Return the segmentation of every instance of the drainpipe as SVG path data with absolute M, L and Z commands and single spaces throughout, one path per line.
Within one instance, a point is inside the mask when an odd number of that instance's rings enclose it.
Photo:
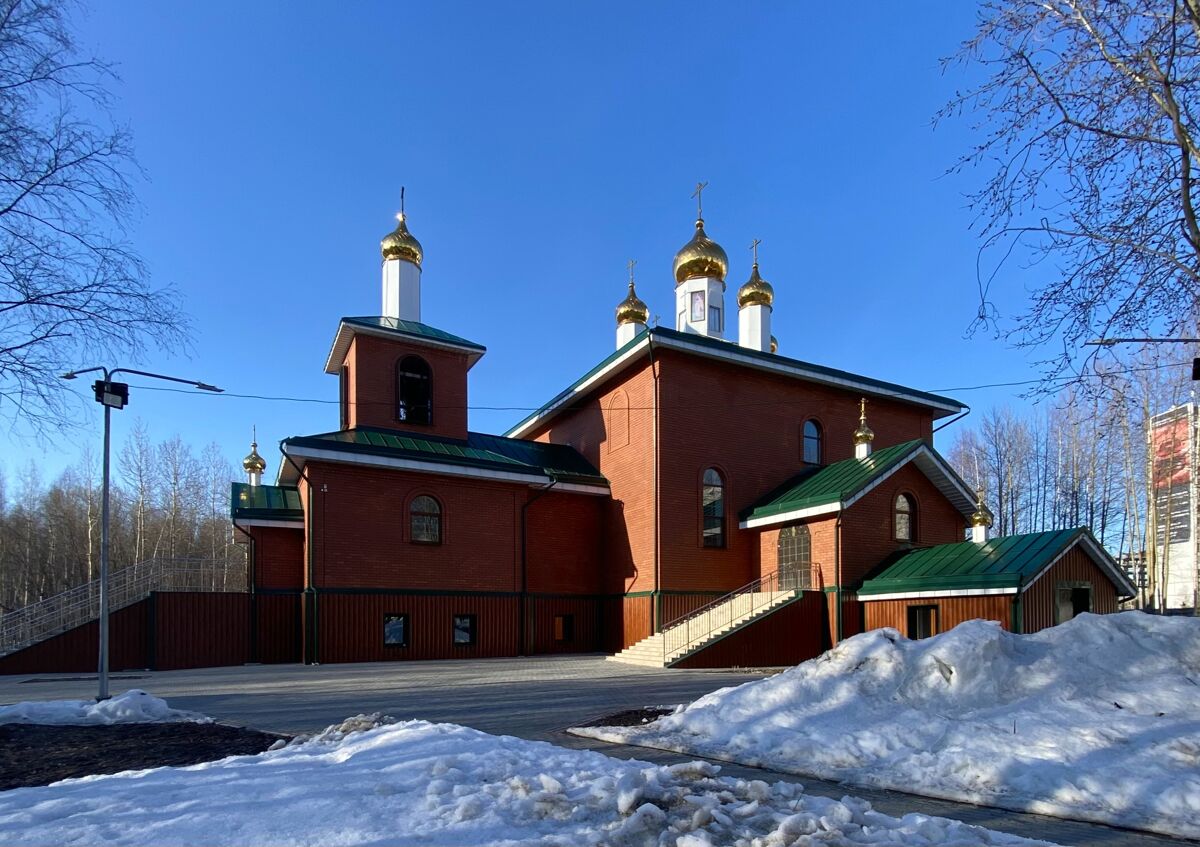
M 256 565 L 257 542 L 253 535 L 231 518 L 231 523 L 234 529 L 242 531 L 249 539 L 247 546 L 248 572 L 247 586 L 249 595 L 249 633 L 250 641 L 248 658 L 250 662 L 258 662 L 257 623 Z
M 315 545 L 313 541 L 313 531 L 316 494 L 306 468 L 299 466 L 286 451 L 281 440 L 280 450 L 285 459 L 296 469 L 299 475 L 309 486 L 308 508 L 305 515 L 305 527 L 307 554 L 307 579 L 303 594 L 306 604 L 311 604 L 311 625 L 312 661 L 307 664 L 319 664 L 318 594 L 314 579 L 314 565 Z M 302 655 L 302 662 L 307 657 Z
M 842 547 L 841 543 L 842 527 L 842 511 L 839 510 L 835 526 L 835 625 L 836 641 L 835 646 L 843 641 L 844 635 L 843 629 L 842 590 Z
M 550 483 L 539 488 L 535 494 L 524 502 L 521 510 L 521 557 L 520 561 L 521 581 L 519 600 L 518 643 L 518 655 L 524 656 L 527 652 L 527 612 L 528 597 L 527 574 L 528 537 L 527 522 L 528 508 L 552 489 L 559 481 L 552 474 L 548 474 L 551 478 Z
M 653 410 L 653 419 L 652 436 L 654 535 L 654 588 L 652 596 L 652 633 L 660 632 L 661 620 L 661 557 L 660 553 L 661 533 L 660 529 L 661 515 L 659 492 L 660 488 L 659 471 L 660 466 L 659 451 L 659 379 L 658 368 L 654 353 L 654 345 L 653 330 L 648 331 L 648 349 L 654 386 L 652 406 Z

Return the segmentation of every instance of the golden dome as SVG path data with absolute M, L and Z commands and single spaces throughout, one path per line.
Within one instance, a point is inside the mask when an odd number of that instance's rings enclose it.
M 993 517 L 991 512 L 984 504 L 983 492 L 981 489 L 977 495 L 977 507 L 970 519 L 971 526 L 976 527 L 991 527 L 993 522 Z
M 874 432 L 867 426 L 865 413 L 866 401 L 864 397 L 860 402 L 860 422 L 859 427 L 853 432 L 853 442 L 855 445 L 871 443 L 875 436 Z
M 629 323 L 647 324 L 649 315 L 647 306 L 636 294 L 632 279 L 628 285 L 628 296 L 620 302 L 616 309 L 616 321 L 618 325 Z
M 778 347 L 778 342 L 775 336 L 772 335 L 770 341 L 770 352 L 773 354 L 777 353 Z
M 757 262 L 753 265 L 750 279 L 738 290 L 737 301 L 739 308 L 754 305 L 764 305 L 772 308 L 773 300 L 773 287 L 759 275 Z
M 265 471 L 266 467 L 266 463 L 262 456 L 257 453 L 257 442 L 252 442 L 252 450 L 244 459 L 242 464 L 246 473 L 261 473 Z
M 383 259 L 402 259 L 410 262 L 420 267 L 423 256 L 423 250 L 420 243 L 411 234 L 406 225 L 404 213 L 400 213 L 397 217 L 398 223 L 396 229 L 381 240 L 381 248 Z
M 679 250 L 674 259 L 674 273 L 677 284 L 693 278 L 714 277 L 724 282 L 728 269 L 728 259 L 724 250 L 707 236 L 703 227 L 704 222 L 702 218 L 696 220 L 696 231 L 692 239 Z

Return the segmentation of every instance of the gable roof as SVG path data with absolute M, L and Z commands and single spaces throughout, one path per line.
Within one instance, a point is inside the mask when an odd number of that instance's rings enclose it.
M 261 521 L 276 521 L 297 522 L 303 520 L 303 512 L 298 490 L 294 487 L 270 485 L 252 485 L 233 481 L 231 491 L 231 516 L 234 521 L 248 522 Z
M 571 446 L 521 440 L 471 432 L 465 440 L 419 433 L 370 427 L 359 428 L 285 439 L 281 444 L 283 454 L 298 459 L 321 459 L 359 464 L 370 464 L 453 475 L 483 477 L 535 485 L 556 482 L 563 489 L 589 490 L 593 493 L 608 493 L 608 481 L 580 454 Z M 298 471 L 288 461 L 280 466 L 280 480 L 298 478 Z
M 848 389 L 874 398 L 884 397 L 932 409 L 935 419 L 962 412 L 967 407 L 959 401 L 880 380 L 795 359 L 742 347 L 734 342 L 674 330 L 659 326 L 646 329 L 608 356 L 556 396 L 507 431 L 506 436 L 521 437 L 553 418 L 576 402 L 601 381 L 618 373 L 648 353 L 652 345 L 788 376 L 810 382 Z
M 469 368 L 487 351 L 484 346 L 423 323 L 382 316 L 342 317 L 325 365 L 325 373 L 337 374 L 355 333 L 382 337 L 415 340 L 431 346 L 456 350 L 467 353 L 469 357 Z
M 1134 596 L 1136 588 L 1086 527 L 992 538 L 981 544 L 968 541 L 909 551 L 903 554 L 874 578 L 866 580 L 857 592 L 863 599 L 876 600 L 926 596 L 1012 594 L 1025 591 L 1045 571 L 1076 545 L 1082 546 L 1117 588 L 1120 596 Z
M 874 451 L 866 459 L 853 458 L 802 472 L 742 512 L 739 517 L 741 528 L 752 528 L 837 512 L 851 506 L 903 466 L 913 462 L 963 515 L 970 515 L 974 510 L 974 500 L 967 486 L 943 458 L 922 440 L 918 439 Z

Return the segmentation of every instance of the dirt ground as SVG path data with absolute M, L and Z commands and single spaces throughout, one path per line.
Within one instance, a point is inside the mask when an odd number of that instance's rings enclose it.
M 16 724 L 0 724 L 0 790 L 47 784 L 67 778 L 165 766 L 182 766 L 220 759 L 232 755 L 256 754 L 266 750 L 283 736 L 223 725 L 180 723 L 115 724 L 111 726 L 59 726 Z

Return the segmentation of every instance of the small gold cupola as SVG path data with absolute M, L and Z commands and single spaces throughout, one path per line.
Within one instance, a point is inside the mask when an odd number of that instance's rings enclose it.
M 256 486 L 260 484 L 261 477 L 266 468 L 266 463 L 262 456 L 257 452 L 256 431 L 255 429 L 251 446 L 251 451 L 244 459 L 242 463 L 244 471 L 248 474 L 250 485 Z
M 867 426 L 865 409 L 868 401 L 863 397 L 860 401 L 860 420 L 858 428 L 853 432 L 853 440 L 856 458 L 865 458 L 871 454 L 873 441 L 876 434 Z
M 759 263 L 755 262 L 752 267 L 750 278 L 738 291 L 737 300 L 739 308 L 752 305 L 772 306 L 774 295 L 773 287 L 759 275 Z
M 617 305 L 615 312 L 617 327 L 617 348 L 621 347 L 645 329 L 648 322 L 649 314 L 647 305 L 636 295 L 634 276 L 634 267 L 637 261 L 632 259 L 627 264 L 629 275 L 627 297 Z
M 776 337 L 773 334 L 770 338 L 770 351 L 772 354 L 776 354 L 778 350 L 778 342 Z
M 971 515 L 970 522 L 973 542 L 978 543 L 987 542 L 988 530 L 993 525 L 993 515 L 984 503 L 984 492 L 981 487 L 977 492 L 976 511 Z
M 420 267 L 423 259 L 423 250 L 421 244 L 409 231 L 406 224 L 406 215 L 402 212 L 397 215 L 397 227 L 381 240 L 381 249 L 383 260 L 401 259 Z

